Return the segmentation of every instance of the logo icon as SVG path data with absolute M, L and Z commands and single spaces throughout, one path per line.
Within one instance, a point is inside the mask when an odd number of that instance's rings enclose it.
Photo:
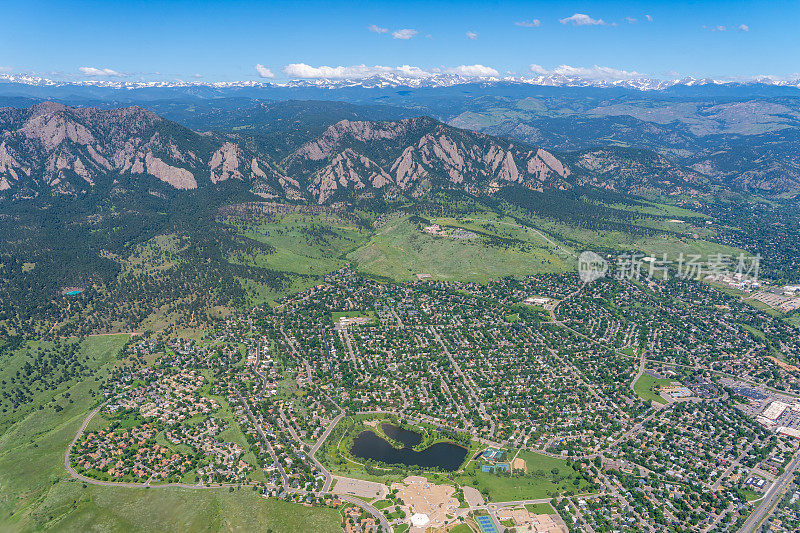
M 606 275 L 610 266 L 607 261 L 595 252 L 589 251 L 583 251 L 578 258 L 578 270 L 581 281 L 586 284 L 590 283 Z

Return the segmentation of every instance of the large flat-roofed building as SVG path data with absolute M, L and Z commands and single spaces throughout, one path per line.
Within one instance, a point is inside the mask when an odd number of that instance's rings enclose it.
M 800 430 L 796 429 L 797 428 L 785 427 L 782 426 L 778 428 L 777 432 L 781 434 L 782 434 L 796 438 L 800 438 Z
M 783 413 L 790 405 L 780 401 L 773 401 L 762 414 L 764 417 L 773 421 L 779 418 Z

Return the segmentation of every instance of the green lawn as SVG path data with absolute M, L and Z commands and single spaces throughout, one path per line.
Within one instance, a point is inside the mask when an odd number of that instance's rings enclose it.
M 671 379 L 658 379 L 643 373 L 634 385 L 634 391 L 641 399 L 648 401 L 654 401 L 661 404 L 665 404 L 668 402 L 658 394 L 652 390 L 653 387 L 665 385 L 669 385 L 672 381 Z
M 744 495 L 744 496 L 748 502 L 752 502 L 756 500 L 760 499 L 764 496 L 762 493 L 758 493 L 752 490 L 748 489 L 743 489 L 739 491 Z
M 373 506 L 378 509 L 383 509 L 388 507 L 393 504 L 392 503 L 391 501 L 387 500 L 383 499 L 385 500 L 380 500 L 373 502 Z
M 537 514 L 558 514 L 549 503 L 539 503 L 537 504 L 526 504 L 525 507 L 529 512 Z
M 267 531 L 294 533 L 300 531 L 340 532 L 340 517 L 336 509 L 312 508 L 262 498 L 247 487 L 230 494 L 227 489 L 203 490 L 161 488 L 135 489 L 90 485 L 86 486 L 70 477 L 64 467 L 64 456 L 67 446 L 96 401 L 89 391 L 98 387 L 93 378 L 67 384 L 72 403 L 62 402 L 63 410 L 57 413 L 51 408 L 38 409 L 38 404 L 0 435 L 0 531 L 110 531 Z M 127 339 L 126 335 L 90 337 L 83 341 L 81 352 L 99 376 L 105 376 L 116 361 L 116 355 Z M 4 413 L 0 419 L 14 417 L 14 413 Z M 37 398 L 34 403 L 42 404 L 45 398 Z
M 337 311 L 331 313 L 333 322 L 338 322 L 342 318 L 349 318 L 364 317 L 375 318 L 375 312 L 371 310 L 362 311 L 358 310 L 354 310 L 352 311 Z
M 459 524 L 450 530 L 450 533 L 473 533 L 473 529 L 469 526 L 466 524 Z
M 573 484 L 576 474 L 565 460 L 554 458 L 528 451 L 520 451 L 518 456 L 526 461 L 528 474 L 512 476 L 483 472 L 472 463 L 466 468 L 464 474 L 456 477 L 456 481 L 462 485 L 472 486 L 482 492 L 487 491 L 492 501 L 509 501 L 525 499 L 537 499 L 550 497 L 557 491 L 563 493 L 570 490 L 579 493 L 585 489 L 586 483 L 582 478 L 577 486 Z M 558 469 L 558 473 L 554 474 L 552 469 Z

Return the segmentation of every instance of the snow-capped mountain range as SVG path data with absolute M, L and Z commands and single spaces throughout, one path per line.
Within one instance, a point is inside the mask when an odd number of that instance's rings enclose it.
M 786 79 L 769 76 L 762 76 L 745 80 L 737 79 L 698 78 L 690 77 L 664 79 L 635 75 L 612 78 L 551 73 L 529 76 L 489 76 L 477 77 L 446 73 L 435 73 L 425 76 L 406 76 L 398 74 L 383 74 L 357 79 L 338 79 L 324 78 L 291 80 L 283 82 L 270 82 L 258 80 L 248 80 L 224 82 L 189 81 L 132 81 L 116 79 L 99 79 L 68 81 L 59 81 L 36 76 L 0 73 L 0 82 L 46 87 L 80 86 L 125 89 L 189 87 L 203 87 L 215 89 L 254 87 L 275 88 L 302 88 L 309 87 L 327 89 L 358 87 L 367 89 L 399 87 L 422 88 L 448 87 L 465 84 L 477 84 L 488 85 L 504 83 L 544 86 L 622 88 L 646 91 L 657 91 L 679 86 L 726 85 L 736 84 L 740 85 L 755 84 L 800 88 L 800 79 Z

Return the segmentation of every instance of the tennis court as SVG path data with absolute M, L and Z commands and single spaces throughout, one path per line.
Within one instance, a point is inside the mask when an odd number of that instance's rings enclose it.
M 487 515 L 477 516 L 476 519 L 483 533 L 498 533 L 498 532 L 490 517 Z

